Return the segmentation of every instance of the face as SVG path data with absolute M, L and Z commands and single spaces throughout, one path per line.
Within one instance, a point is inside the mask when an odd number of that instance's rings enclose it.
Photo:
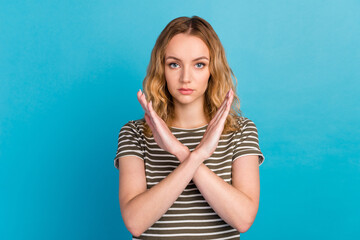
M 199 38 L 181 33 L 174 36 L 170 41 L 165 51 L 165 76 L 168 89 L 173 98 L 175 107 L 182 105 L 194 104 L 202 107 L 204 102 L 205 95 L 204 94 L 208 85 L 208 80 L 210 76 L 209 65 L 210 58 L 209 54 L 209 50 L 205 43 Z

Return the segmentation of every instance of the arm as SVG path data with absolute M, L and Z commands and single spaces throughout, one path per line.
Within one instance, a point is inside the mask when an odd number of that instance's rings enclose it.
M 203 196 L 214 210 L 221 218 L 240 232 L 244 232 L 248 230 L 255 219 L 258 208 L 260 186 L 259 181 L 258 156 L 248 156 L 239 157 L 233 161 L 232 172 L 232 185 L 227 183 L 203 164 L 198 168 L 194 176 L 193 180 L 196 185 Z M 200 143 L 195 150 L 200 153 L 198 156 L 202 161 L 210 157 L 217 147 L 219 138 L 223 130 L 224 124 L 229 111 L 233 96 L 233 92 L 230 90 L 223 104 L 218 110 L 214 117 L 210 122 L 206 131 Z M 183 151 L 182 156 L 192 155 L 188 149 Z M 178 161 L 182 161 L 181 157 Z
M 258 155 L 250 155 L 246 156 L 240 157 L 233 162 L 232 171 L 232 186 L 218 176 L 203 163 L 198 168 L 192 180 L 196 185 L 203 196 L 218 215 L 226 222 L 235 228 L 240 232 L 245 232 L 250 228 L 254 221 L 258 210 L 260 190 L 258 159 Z M 189 157 L 192 153 L 188 152 Z
M 210 122 L 201 142 L 191 154 L 186 155 L 187 148 L 178 141 L 172 134 L 162 119 L 160 119 L 152 108 L 151 102 L 147 102 L 144 95 L 139 90 L 138 95 L 139 101 L 145 111 L 145 119 L 152 131 L 155 140 L 161 148 L 177 157 L 181 163 L 176 170 L 157 185 L 150 190 L 142 194 L 138 194 L 143 191 L 144 187 L 134 194 L 124 193 L 124 196 L 128 196 L 128 201 L 123 201 L 127 204 L 132 199 L 142 199 L 141 203 L 144 204 L 151 198 L 153 201 L 144 207 L 134 204 L 130 207 L 126 205 L 121 208 L 130 209 L 128 213 L 124 213 L 124 219 L 128 219 L 128 229 L 138 235 L 152 225 L 155 221 L 161 217 L 181 193 L 192 178 L 203 160 L 211 156 L 216 148 L 223 129 L 226 118 L 229 112 L 233 97 L 233 93 L 230 89 L 222 105 L 218 110 L 214 117 Z M 143 213 L 145 213 L 145 222 L 140 222 L 140 228 L 137 221 L 141 218 Z M 189 166 L 184 170 L 178 170 L 189 160 Z M 161 205 L 159 212 L 153 209 L 157 204 Z M 168 196 L 170 190 L 170 200 L 163 199 L 164 196 Z M 144 174 L 144 168 L 142 168 L 138 174 Z M 147 194 L 154 188 L 153 195 Z M 177 182 L 181 179 L 185 179 L 186 181 Z M 161 198 L 160 202 L 153 199 Z M 197 164 L 190 164 L 195 161 Z M 133 217 L 135 212 L 138 213 Z M 185 161 L 183 156 L 186 156 Z M 131 199 L 129 196 L 133 196 Z
M 135 236 L 139 236 L 159 219 L 171 206 L 186 187 L 192 178 L 195 172 L 201 163 L 201 159 L 196 154 L 184 156 L 184 149 L 188 148 L 180 143 L 172 134 L 165 123 L 154 111 L 150 103 L 146 101 L 144 94 L 139 91 L 138 96 L 139 101 L 145 111 L 145 119 L 152 131 L 155 140 L 161 148 L 171 153 L 179 159 L 184 159 L 177 168 L 161 181 L 150 189 L 147 189 L 145 172 L 143 160 L 137 157 L 129 156 L 119 158 L 119 196 L 120 206 L 125 225 L 130 232 Z
M 135 236 L 139 236 L 159 219 L 171 206 L 186 187 L 192 178 L 195 172 L 201 163 L 201 158 L 197 157 L 195 152 L 192 154 L 187 156 L 179 165 L 179 166 L 164 179 L 150 189 L 146 190 L 146 184 L 144 164 L 140 158 L 132 156 L 127 156 L 119 158 L 119 199 L 122 216 L 127 229 Z

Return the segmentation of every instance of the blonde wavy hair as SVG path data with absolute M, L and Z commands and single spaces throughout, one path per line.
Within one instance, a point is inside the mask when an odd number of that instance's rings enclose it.
M 208 83 L 208 87 L 205 93 L 205 97 L 204 112 L 207 117 L 208 122 L 212 119 L 221 105 L 228 91 L 232 89 L 234 93 L 234 99 L 228 116 L 224 126 L 223 134 L 238 130 L 241 128 L 238 117 L 243 115 L 240 109 L 240 101 L 236 93 L 237 80 L 228 64 L 225 54 L 225 51 L 216 33 L 208 22 L 197 16 L 190 17 L 179 17 L 168 23 L 157 39 L 151 54 L 151 57 L 143 83 L 143 88 L 147 101 L 152 101 L 153 108 L 159 116 L 170 127 L 175 115 L 174 107 L 171 94 L 168 90 L 165 75 L 165 54 L 166 48 L 171 39 L 177 34 L 183 33 L 200 38 L 207 45 L 210 55 L 210 64 L 209 62 L 210 77 Z M 152 135 L 151 129 L 145 121 L 144 134 L 148 137 Z M 232 75 L 235 80 L 235 86 L 233 82 Z

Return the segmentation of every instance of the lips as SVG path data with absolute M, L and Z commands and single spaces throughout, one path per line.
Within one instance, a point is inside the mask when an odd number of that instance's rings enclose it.
M 192 93 L 194 90 L 193 89 L 185 88 L 181 88 L 177 90 L 179 91 L 179 92 L 184 95 L 188 95 Z

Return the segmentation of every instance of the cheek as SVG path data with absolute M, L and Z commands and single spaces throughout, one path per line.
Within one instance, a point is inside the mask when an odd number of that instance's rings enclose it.
M 202 86 L 204 86 L 205 91 L 206 90 L 208 85 L 208 82 L 210 77 L 210 73 L 206 72 L 204 74 L 203 72 L 201 76 L 199 76 L 200 81 Z
M 166 82 L 168 82 L 169 76 L 168 71 L 165 69 L 164 73 Z
M 165 68 L 165 78 L 167 82 L 169 82 L 173 81 L 173 80 L 175 77 L 174 72 L 169 70 L 166 70 Z
M 174 82 L 174 76 L 173 76 L 170 74 L 165 72 L 165 79 L 168 91 L 172 94 L 173 94 Z

